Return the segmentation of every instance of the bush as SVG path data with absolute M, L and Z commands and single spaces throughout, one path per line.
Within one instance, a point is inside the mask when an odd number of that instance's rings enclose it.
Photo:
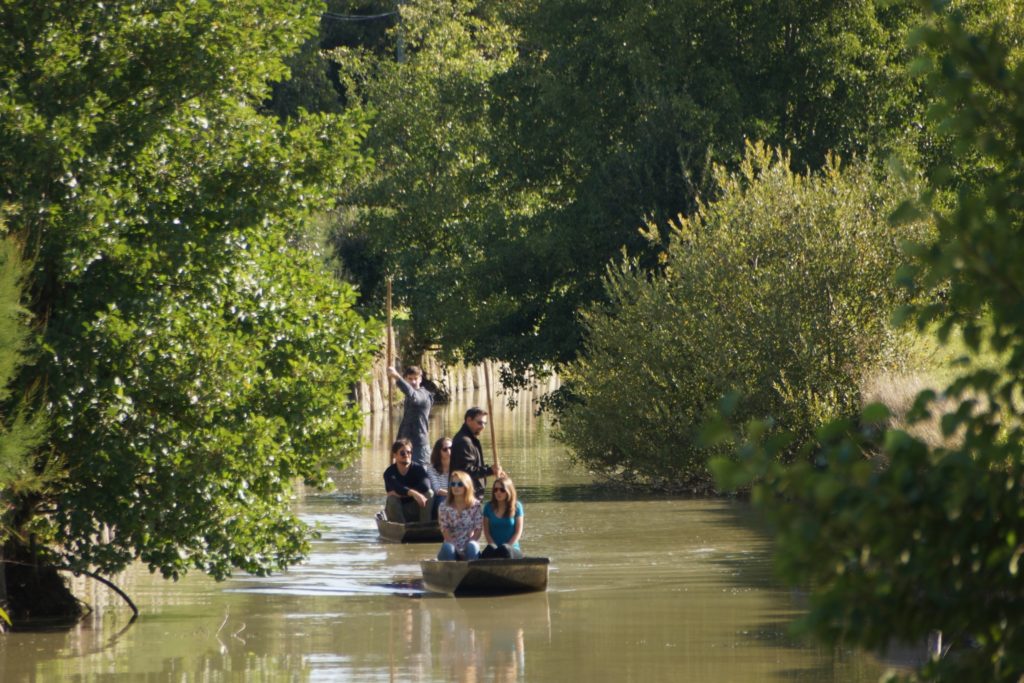
M 957 12 L 937 2 L 933 17 L 914 34 L 924 54 L 914 67 L 927 77 L 934 102 L 929 112 L 937 129 L 946 131 L 962 155 L 979 159 L 976 173 L 961 182 L 955 204 L 949 211 L 935 204 L 934 189 L 924 194 L 921 204 L 908 203 L 894 218 L 925 214 L 934 218 L 938 236 L 925 248 L 916 249 L 901 278 L 910 287 L 943 287 L 944 296 L 901 311 L 921 331 L 932 328 L 943 344 L 955 333 L 962 338 L 966 353 L 940 401 L 933 390 L 922 391 L 909 414 L 909 422 L 937 421 L 943 440 L 932 444 L 901 429 L 863 429 L 867 423 L 884 424 L 890 416 L 881 404 L 867 407 L 858 425 L 840 421 L 822 427 L 818 466 L 781 467 L 775 460 L 782 439 L 763 442 L 763 423 L 747 422 L 739 462 L 722 459 L 713 463 L 723 486 L 754 485 L 752 498 L 778 530 L 776 563 L 785 582 L 809 590 L 809 609 L 798 626 L 826 642 L 883 650 L 894 642 L 919 643 L 937 629 L 952 651 L 926 662 L 902 680 L 1019 683 L 1024 677 L 1024 441 L 1024 203 L 1024 66 L 1002 24 L 992 29 L 972 29 Z M 877 469 L 867 458 L 881 452 L 889 466 Z M 707 433 L 716 440 L 730 439 L 729 429 Z M 955 169 L 945 169 L 933 187 L 956 175 Z
M 775 415 L 781 425 L 810 437 L 805 427 L 831 417 L 854 414 L 859 408 L 859 380 L 893 349 L 886 319 L 901 295 L 892 280 L 904 238 L 921 233 L 921 224 L 892 228 L 885 218 L 909 190 L 904 182 L 876 175 L 869 164 L 858 161 L 842 168 L 837 158 L 828 158 L 820 174 L 804 175 L 793 172 L 786 154 L 750 143 L 738 174 L 717 174 L 723 198 L 674 225 L 658 274 L 643 273 L 631 259 L 610 268 L 604 281 L 609 303 L 584 311 L 587 340 L 583 355 L 564 370 L 569 396 L 559 410 L 560 436 L 584 463 L 602 473 L 669 481 L 675 487 L 700 488 L 708 483 L 707 453 L 698 447 L 698 431 L 722 395 L 733 390 L 744 396 L 736 412 L 744 416 Z

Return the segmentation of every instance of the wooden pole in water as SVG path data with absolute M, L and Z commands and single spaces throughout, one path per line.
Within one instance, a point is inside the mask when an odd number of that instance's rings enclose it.
M 485 391 L 487 400 L 488 413 L 490 417 L 489 421 L 494 467 L 496 469 L 500 467 L 500 462 L 496 446 L 496 442 L 494 422 L 489 371 L 489 361 L 484 360 Z
M 386 304 L 387 326 L 387 368 L 392 368 L 394 363 L 393 352 L 392 311 L 392 280 L 389 276 L 386 283 Z M 394 383 L 390 376 L 386 375 L 388 383 L 387 401 L 388 427 L 388 441 L 386 445 L 389 452 L 394 442 L 393 407 L 393 391 Z

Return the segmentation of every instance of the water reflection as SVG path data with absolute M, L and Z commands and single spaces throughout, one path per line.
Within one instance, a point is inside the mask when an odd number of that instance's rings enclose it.
M 435 680 L 510 682 L 525 679 L 527 643 L 538 642 L 543 646 L 550 643 L 551 618 L 547 594 L 542 593 L 515 597 L 451 599 L 441 597 L 427 598 L 420 601 L 421 613 L 433 636 L 431 677 Z
M 367 427 L 375 439 L 358 465 L 336 475 L 337 492 L 308 493 L 297 503 L 301 516 L 323 530 L 308 562 L 283 574 L 264 578 L 237 576 L 220 585 L 198 574 L 170 584 L 137 566 L 116 579 L 138 604 L 143 616 L 121 634 L 131 614 L 114 595 L 91 582 L 78 582 L 77 591 L 96 611 L 70 632 L 16 633 L 0 637 L 0 678 L 5 681 L 261 681 L 521 681 L 571 680 L 832 681 L 848 683 L 877 680 L 882 668 L 870 656 L 821 650 L 788 638 L 785 624 L 803 609 L 801 596 L 779 588 L 771 578 L 768 541 L 745 504 L 722 500 L 641 499 L 609 489 L 593 490 L 587 472 L 571 466 L 542 423 L 522 408 L 512 416 L 496 405 L 499 448 L 503 464 L 516 478 L 526 512 L 525 552 L 553 558 L 548 593 L 490 598 L 447 598 L 423 592 L 418 562 L 436 553 L 436 546 L 381 544 L 372 517 L 383 497 L 381 476 L 387 456 L 385 428 Z M 454 433 L 466 405 L 434 411 L 433 434 Z

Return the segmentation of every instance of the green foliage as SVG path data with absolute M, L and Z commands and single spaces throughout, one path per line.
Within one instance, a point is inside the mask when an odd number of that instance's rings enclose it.
M 786 580 L 811 589 L 811 609 L 802 627 L 827 640 L 882 649 L 894 642 L 920 643 L 931 629 L 941 630 L 953 649 L 947 656 L 924 665 L 913 678 L 938 681 L 1019 681 L 1024 671 L 1024 580 L 1019 567 L 1024 548 L 1024 406 L 1021 401 L 1024 378 L 1024 178 L 1024 67 L 1000 28 L 967 30 L 960 15 L 939 6 L 914 36 L 925 55 L 916 66 L 927 76 L 935 101 L 930 112 L 938 129 L 948 132 L 957 150 L 977 158 L 976 174 L 962 182 L 952 211 L 928 205 L 935 195 L 927 193 L 915 212 L 933 214 L 939 237 L 916 251 L 904 278 L 909 286 L 945 285 L 945 297 L 901 311 L 923 330 L 935 324 L 942 339 L 958 328 L 971 352 L 945 394 L 952 405 L 939 418 L 948 443 L 932 448 L 902 431 L 853 428 L 851 423 L 833 423 L 823 428 L 817 470 L 804 465 L 785 470 L 774 462 L 781 448 L 760 438 L 763 426 L 748 422 L 739 464 L 716 460 L 722 484 L 743 485 L 755 481 L 754 498 L 779 528 L 778 563 Z M 913 412 L 920 419 L 939 409 L 934 390 L 920 394 Z M 993 369 L 991 355 L 977 355 L 988 348 L 1000 355 Z M 884 467 L 869 459 L 880 453 Z M 730 437 L 720 426 L 716 439 Z
M 776 415 L 781 425 L 798 431 L 823 419 L 854 414 L 859 407 L 858 381 L 886 352 L 887 316 L 900 291 L 891 283 L 902 239 L 920 235 L 921 225 L 894 230 L 885 219 L 908 187 L 894 178 L 875 178 L 868 164 L 856 162 L 842 169 L 832 156 L 819 174 L 802 175 L 790 171 L 791 160 L 759 144 L 749 146 L 739 173 L 720 172 L 721 200 L 702 206 L 692 219 L 680 221 L 671 233 L 659 275 L 647 275 L 632 258 L 610 269 L 604 281 L 610 304 L 588 309 L 583 315 L 588 337 L 583 355 L 562 372 L 573 396 L 560 415 L 561 435 L 586 465 L 608 473 L 624 472 L 686 486 L 707 485 L 706 454 L 698 443 L 698 432 L 722 395 L 733 389 L 744 396 L 735 410 L 742 416 Z
M 689 215 L 715 188 L 709 171 L 716 162 L 735 170 L 742 157 L 744 136 L 793 149 L 795 167 L 818 166 L 829 151 L 846 155 L 901 146 L 919 92 L 904 71 L 903 34 L 918 12 L 904 3 L 816 3 L 667 0 L 643 3 L 610 3 L 603 0 L 489 2 L 414 0 L 400 4 L 403 21 L 394 31 L 407 35 L 407 63 L 381 59 L 349 76 L 380 115 L 373 137 L 380 155 L 374 184 L 345 201 L 370 207 L 357 220 L 343 224 L 342 255 L 370 296 L 386 272 L 396 275 L 395 294 L 410 307 L 417 336 L 472 358 L 497 357 L 510 361 L 515 373 L 574 358 L 582 344 L 578 308 L 604 297 L 601 274 L 624 247 L 651 268 L 655 252 L 636 230 L 647 222 L 663 227 L 680 212 Z
M 301 49 L 286 59 L 291 77 L 274 83 L 270 99 L 265 103 L 265 107 L 283 119 L 297 117 L 303 112 L 340 112 L 344 107 L 345 94 L 338 76 L 337 65 L 333 64 L 328 56 L 329 51 L 340 46 L 359 46 L 376 51 L 395 53 L 394 41 L 389 41 L 386 32 L 397 20 L 393 2 L 381 2 L 358 0 L 327 0 L 325 13 L 321 17 L 319 32 L 302 45 Z
M 29 343 L 30 331 L 26 323 L 29 315 L 22 302 L 24 281 L 27 275 L 28 266 L 21 259 L 21 250 L 14 237 L 6 234 L 5 217 L 0 213 L 0 402 L 7 402 L 12 393 L 11 383 L 16 375 L 18 369 L 26 360 L 25 351 Z
M 369 168 L 359 149 L 367 127 L 361 113 L 300 115 L 283 123 L 258 111 L 272 83 L 286 76 L 285 60 L 313 33 L 321 5 L 313 0 L 244 0 L 230 3 L 159 0 L 93 3 L 4 1 L 0 58 L 0 188 L 21 207 L 11 222 L 37 250 L 32 296 L 46 325 L 43 359 L 22 373 L 21 384 L 45 383 L 53 426 L 49 446 L 63 463 L 65 478 L 54 492 L 17 499 L 18 515 L 69 565 L 113 573 L 137 557 L 174 578 L 193 566 L 223 578 L 235 567 L 259 574 L 301 558 L 312 532 L 289 509 L 293 480 L 324 483 L 326 466 L 345 464 L 357 451 L 359 415 L 347 392 L 368 367 L 378 328 L 353 313 L 354 290 L 335 282 L 316 255 L 299 249 L 312 213 L 328 209 L 339 188 Z
M 44 472 L 36 472 L 34 456 L 45 437 L 45 416 L 40 410 L 30 408 L 30 396 L 12 395 L 15 378 L 23 365 L 30 361 L 31 333 L 29 312 L 23 307 L 24 283 L 30 266 L 22 260 L 21 247 L 13 236 L 5 234 L 5 217 L 0 213 L 0 507 L 0 544 L 6 540 L 11 528 L 11 507 L 5 503 L 15 496 L 41 491 L 47 480 Z
M 492 164 L 488 149 L 498 144 L 490 118 L 492 77 L 508 68 L 515 56 L 514 33 L 494 16 L 497 3 L 481 3 L 470 0 L 420 0 L 400 4 L 402 22 L 390 31 L 395 44 L 401 42 L 404 57 L 400 63 L 393 54 L 365 48 L 340 48 L 334 52 L 346 92 L 371 106 L 376 116 L 367 144 L 374 150 L 375 170 L 362 184 L 349 186 L 342 200 L 356 209 L 339 219 L 338 250 L 350 272 L 361 282 L 363 295 L 370 301 L 382 302 L 385 275 L 393 276 L 396 299 L 414 312 L 417 336 L 425 342 L 440 341 L 449 351 L 461 349 L 473 356 L 473 326 L 483 318 L 502 315 L 489 301 L 466 301 L 468 281 L 493 276 L 493 255 L 480 240 L 479 224 L 497 219 L 513 200 L 486 194 L 500 184 L 499 170 Z

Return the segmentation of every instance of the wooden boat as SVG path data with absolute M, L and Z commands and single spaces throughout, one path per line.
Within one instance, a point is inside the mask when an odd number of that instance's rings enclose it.
M 425 587 L 430 591 L 455 595 L 485 594 L 489 595 L 541 591 L 547 589 L 549 558 L 543 557 L 516 559 L 481 559 L 469 561 L 445 561 L 429 560 L 420 562 Z
M 380 537 L 387 541 L 402 543 L 439 543 L 443 541 L 443 536 L 437 521 L 425 522 L 398 523 L 387 520 L 385 513 L 381 510 L 377 512 L 375 517 Z

